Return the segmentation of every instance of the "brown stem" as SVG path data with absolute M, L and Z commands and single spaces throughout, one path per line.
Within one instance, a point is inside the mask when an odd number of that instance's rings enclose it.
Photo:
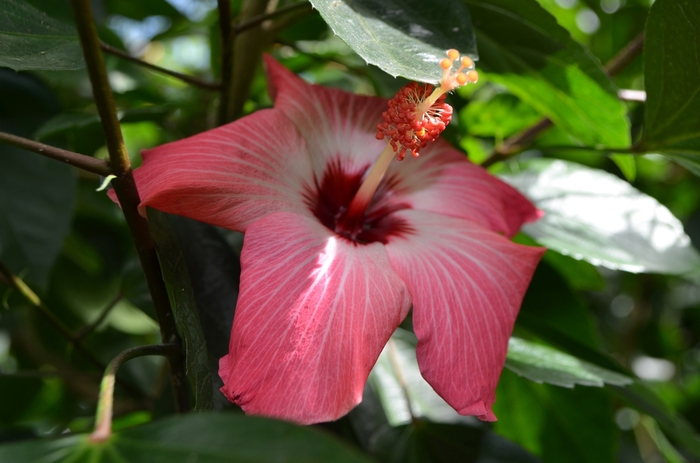
M 0 271 L 1 279 L 8 284 L 10 288 L 18 292 L 38 310 L 84 358 L 94 365 L 98 369 L 103 370 L 106 366 L 83 346 L 80 339 L 74 336 L 65 324 L 55 315 L 51 309 L 47 307 L 39 297 L 22 279 L 17 276 L 0 260 Z M 129 383 L 119 380 L 121 386 L 136 398 L 143 399 L 145 394 Z
M 0 142 L 15 146 L 68 164 L 99 175 L 106 176 L 112 174 L 109 164 L 103 160 L 58 148 L 7 133 L 0 132 Z
M 234 34 L 231 19 L 232 13 L 230 0 L 218 0 L 218 8 L 221 48 L 221 94 L 219 104 L 217 119 L 217 125 L 222 125 L 228 122 L 227 114 L 231 96 L 232 86 L 233 62 L 233 48 Z
M 545 130 L 553 126 L 552 121 L 547 118 L 544 118 L 535 125 L 521 132 L 510 137 L 502 144 L 492 150 L 486 160 L 480 166 L 487 167 L 504 160 L 519 152 L 530 143 Z M 638 56 L 643 49 L 644 37 L 644 31 L 637 36 L 616 55 L 604 65 L 604 70 L 612 77 L 616 76 Z
M 146 220 L 137 212 L 140 199 L 131 168 L 129 156 L 124 144 L 114 101 L 109 83 L 90 0 L 71 0 L 77 28 L 92 86 L 93 92 L 106 140 L 113 173 L 116 177 L 112 183 L 132 236 L 154 305 L 160 328 L 163 342 L 181 346 L 180 340 L 159 264 L 153 240 L 150 234 Z M 184 366 L 184 355 L 171 356 L 171 378 L 178 412 L 189 410 L 189 389 Z
M 536 124 L 521 132 L 510 137 L 502 144 L 497 148 L 493 150 L 489 156 L 481 165 L 486 168 L 496 163 L 507 159 L 514 154 L 520 152 L 523 147 L 528 145 L 541 133 L 545 130 L 553 126 L 552 121 L 547 118 L 544 118 Z
M 141 66 L 163 74 L 169 75 L 182 81 L 208 90 L 220 90 L 221 86 L 220 83 L 207 81 L 158 66 L 135 57 L 117 48 L 111 46 L 103 42 L 99 42 L 102 50 L 108 53 L 119 57 Z
M 644 32 L 641 32 L 617 54 L 605 64 L 604 68 L 609 75 L 613 77 L 619 74 L 623 70 L 642 52 L 644 43 Z
M 234 25 L 234 32 L 237 34 L 264 22 L 291 11 L 306 9 L 312 9 L 311 4 L 307 2 L 298 2 L 280 8 L 272 12 L 259 15 L 247 20 Z
M 139 346 L 127 349 L 116 356 L 106 367 L 104 373 L 100 387 L 100 394 L 97 407 L 95 428 L 90 437 L 90 441 L 95 442 L 102 442 L 106 440 L 111 436 L 113 409 L 114 385 L 117 371 L 122 364 L 131 359 L 143 356 L 150 356 L 154 355 L 165 356 L 169 358 L 179 355 L 179 347 L 172 344 L 166 344 L 162 345 L 153 345 Z

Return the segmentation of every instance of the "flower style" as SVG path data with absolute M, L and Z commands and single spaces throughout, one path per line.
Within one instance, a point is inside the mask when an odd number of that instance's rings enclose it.
M 413 324 L 418 340 L 417 355 L 422 375 L 444 399 L 460 413 L 494 421 L 491 407 L 514 321 L 542 249 L 518 245 L 509 241 L 523 223 L 538 218 L 538 211 L 514 189 L 474 165 L 440 139 L 421 147 L 421 140 L 406 146 L 419 158 L 390 162 L 395 155 L 392 148 L 386 170 L 360 207 L 353 209 L 370 168 L 388 143 L 377 139 L 377 126 L 391 140 L 392 120 L 381 119 L 388 101 L 308 84 L 266 55 L 267 74 L 274 108 L 260 110 L 231 124 L 144 152 L 144 163 L 135 173 L 143 208 L 147 206 L 245 233 L 240 288 L 228 355 L 221 359 L 219 373 L 224 382 L 223 393 L 247 412 L 306 424 L 338 419 L 361 401 L 364 384 L 384 345 L 413 305 Z

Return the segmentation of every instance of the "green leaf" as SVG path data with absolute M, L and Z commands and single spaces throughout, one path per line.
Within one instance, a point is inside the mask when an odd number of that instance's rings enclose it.
M 483 137 L 494 137 L 499 141 L 537 123 L 541 118 L 540 114 L 511 94 L 501 93 L 487 100 L 479 100 L 470 102 L 460 113 L 459 122 L 466 132 L 472 135 Z
M 494 411 L 499 419 L 494 424 L 494 430 L 499 434 L 519 444 L 548 462 L 587 463 L 611 463 L 615 461 L 616 431 L 611 404 L 606 390 L 594 388 L 579 388 L 569 389 L 531 382 L 517 376 L 508 370 L 503 370 L 496 394 L 498 399 L 494 405 Z
M 454 462 L 469 463 L 487 462 L 498 463 L 539 463 L 538 459 L 517 445 L 485 429 L 474 426 L 421 422 L 387 430 L 376 436 L 375 450 L 380 461 L 388 463 L 450 463 Z
M 609 268 L 625 270 L 631 272 L 646 272 L 672 274 L 689 274 L 700 269 L 700 255 L 693 247 L 680 222 L 668 209 L 653 198 L 637 190 L 626 182 L 606 172 L 566 161 L 547 159 L 536 159 L 520 164 L 516 174 L 504 175 L 504 179 L 528 197 L 546 214 L 538 221 L 523 227 L 523 231 L 545 246 L 567 255 Z
M 399 328 L 393 335 L 382 352 L 370 376 L 370 382 L 376 390 L 389 423 L 393 426 L 403 425 L 411 422 L 413 418 L 426 418 L 435 422 L 447 423 L 464 422 L 465 418 L 461 416 L 437 394 L 421 375 L 416 358 L 416 341 L 413 334 Z
M 572 39 L 567 31 L 558 24 L 555 19 L 534 0 L 464 0 L 472 15 L 481 57 L 479 66 L 485 73 L 488 80 L 504 85 L 522 100 L 549 118 L 557 125 L 585 144 L 602 147 L 624 148 L 630 145 L 629 125 L 624 104 L 617 99 L 615 90 L 598 61 L 583 46 Z
M 653 4 L 649 14 L 645 36 L 645 84 L 647 93 L 644 134 L 638 146 L 640 152 L 662 153 L 680 161 L 683 165 L 694 164 L 696 168 L 695 173 L 700 169 L 700 55 L 698 51 L 700 47 L 700 2 L 693 0 L 659 0 Z
M 75 173 L 70 166 L 8 145 L 0 144 L 0 258 L 17 274 L 25 275 L 27 280 L 43 289 L 47 283 L 50 271 L 61 249 L 70 229 L 75 201 L 76 186 Z M 0 130 L 27 137 L 42 123 L 59 109 L 57 99 L 46 87 L 33 77 L 0 68 Z
M 673 410 L 653 391 L 639 379 L 635 379 L 633 383 L 624 387 L 612 386 L 608 388 L 614 392 L 632 406 L 654 418 L 664 431 L 696 456 L 700 458 L 700 437 L 688 422 L 683 417 Z M 526 326 L 528 330 L 555 346 L 570 354 L 603 368 L 610 370 L 614 370 L 631 377 L 631 373 L 624 369 L 607 355 L 589 347 L 557 327 L 543 323 L 533 318 L 528 317 L 523 319 L 518 319 L 519 324 Z M 524 444 L 525 448 L 531 448 Z
M 373 461 L 352 448 L 330 436 L 308 427 L 301 427 L 283 422 L 231 413 L 203 413 L 172 417 L 119 432 L 103 443 L 90 442 L 87 435 L 75 435 L 52 440 L 31 440 L 0 446 L 0 461 L 18 463 L 98 462 L 103 463 L 214 463 L 237 462 L 264 463 L 268 462 L 291 463 L 367 463 Z
M 213 405 L 213 390 L 206 345 L 187 268 L 183 264 L 183 256 L 176 237 L 165 213 L 149 208 L 147 210 L 149 227 L 155 241 L 163 274 L 169 293 L 176 324 L 183 339 L 185 347 L 187 372 L 194 390 L 196 409 L 211 409 Z
M 218 371 L 218 360 L 228 353 L 228 346 L 238 293 L 240 274 L 240 266 L 239 259 L 221 234 L 212 226 L 179 216 L 169 216 L 170 222 L 178 239 L 189 274 L 201 321 L 211 361 L 213 361 L 214 371 Z
M 377 66 L 392 76 L 402 76 L 412 80 L 437 84 L 443 73 L 438 64 L 439 60 L 445 57 L 446 50 L 453 48 L 474 59 L 478 58 L 474 36 L 468 11 L 459 0 L 443 0 L 439 2 L 427 2 L 419 0 L 310 0 L 313 5 L 336 34 L 369 63 Z
M 634 381 L 628 377 L 581 360 L 550 347 L 529 342 L 519 338 L 513 337 L 509 339 L 509 346 L 505 367 L 521 376 L 538 383 L 545 383 L 570 388 L 576 385 L 593 386 L 601 387 L 606 384 L 621 386 L 630 384 Z
M 23 0 L 3 0 L 3 10 L 0 16 L 0 65 L 16 70 L 73 70 L 83 68 L 84 64 L 82 52 L 76 31 L 72 26 L 54 19 Z
M 633 182 L 635 180 L 637 171 L 636 166 L 636 159 L 634 155 L 626 154 L 611 154 L 610 158 L 617 166 L 625 177 L 629 182 Z

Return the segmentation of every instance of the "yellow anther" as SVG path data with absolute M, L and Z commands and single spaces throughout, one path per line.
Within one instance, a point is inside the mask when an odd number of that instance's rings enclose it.
M 447 70 L 451 68 L 453 64 L 454 63 L 450 60 L 446 58 L 445 58 L 440 61 L 440 66 L 445 70 Z
M 468 80 L 467 75 L 463 74 L 464 73 L 460 73 L 456 75 L 456 80 L 459 85 L 464 85 L 466 84 Z
M 471 68 L 474 66 L 474 62 L 473 61 L 470 57 L 466 56 L 464 56 L 463 58 L 462 56 L 461 62 L 462 66 L 466 68 Z
M 471 70 L 467 72 L 466 77 L 469 81 L 471 83 L 475 83 L 478 81 L 479 75 L 478 77 L 478 72 L 474 70 Z
M 451 49 L 447 51 L 447 55 L 452 61 L 456 61 L 458 59 L 460 55 L 457 49 Z

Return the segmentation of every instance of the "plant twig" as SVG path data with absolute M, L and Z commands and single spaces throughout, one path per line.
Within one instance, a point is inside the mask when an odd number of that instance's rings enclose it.
M 116 177 L 112 183 L 132 236 L 154 305 L 160 328 L 163 342 L 182 346 L 177 330 L 154 244 L 145 219 L 137 212 L 140 201 L 128 155 L 123 139 L 112 93 L 109 83 L 90 0 L 71 0 L 74 16 L 88 71 L 96 104 L 100 117 L 110 159 L 110 164 Z M 190 407 L 188 382 L 186 376 L 183 355 L 170 357 L 171 367 L 171 378 L 177 411 L 187 411 Z
M 219 105 L 217 119 L 217 125 L 222 125 L 228 121 L 227 113 L 230 102 L 232 87 L 233 61 L 233 48 L 234 34 L 231 22 L 232 13 L 230 0 L 218 0 L 218 9 L 221 47 L 221 82 L 220 86 L 221 94 L 219 101 Z
M 112 174 L 109 164 L 103 160 L 99 159 L 51 146 L 4 132 L 0 132 L 0 142 L 8 144 L 51 158 L 99 175 L 106 176 Z
M 312 9 L 312 5 L 308 2 L 298 2 L 280 8 L 272 12 L 259 15 L 245 21 L 240 22 L 234 25 L 234 33 L 237 34 L 248 29 L 256 26 L 266 21 L 295 10 Z
M 133 56 L 117 48 L 111 46 L 103 42 L 100 42 L 100 46 L 104 52 L 114 55 L 141 66 L 160 73 L 165 74 L 180 80 L 186 83 L 194 85 L 207 90 L 220 90 L 221 86 L 220 83 L 206 81 L 198 78 L 161 67 L 148 62 Z
M 605 64 L 604 68 L 609 75 L 613 77 L 617 75 L 623 70 L 642 52 L 644 43 L 644 32 L 641 32 L 619 52 Z
M 17 276 L 0 260 L 0 271 L 1 279 L 8 284 L 10 288 L 18 292 L 38 310 L 84 358 L 100 370 L 104 369 L 105 365 L 83 346 L 80 339 L 73 335 L 69 328 L 64 324 L 26 283 L 21 278 Z M 130 384 L 120 380 L 120 385 L 124 387 L 129 393 L 140 399 L 146 398 L 144 393 Z
M 543 118 L 538 123 L 527 129 L 510 137 L 502 144 L 492 150 L 486 160 L 480 164 L 483 167 L 488 167 L 496 163 L 504 160 L 521 151 L 524 147 L 528 145 L 545 130 L 553 126 L 553 122 L 547 118 Z M 612 77 L 616 76 L 640 54 L 643 48 L 644 38 L 643 32 L 637 36 L 616 55 L 604 65 L 604 70 Z
M 120 353 L 109 363 L 105 369 L 101 384 L 95 421 L 95 428 L 90 437 L 90 441 L 95 442 L 102 442 L 108 439 L 111 435 L 113 407 L 114 386 L 117 371 L 121 365 L 127 361 L 137 357 L 157 355 L 171 358 L 179 355 L 179 346 L 172 344 L 165 344 L 163 345 L 153 345 L 139 346 L 128 349 Z
M 115 306 L 123 299 L 123 295 L 120 291 L 101 312 L 97 319 L 91 323 L 85 326 L 76 332 L 74 336 L 76 340 L 82 340 L 90 333 L 100 325 Z

